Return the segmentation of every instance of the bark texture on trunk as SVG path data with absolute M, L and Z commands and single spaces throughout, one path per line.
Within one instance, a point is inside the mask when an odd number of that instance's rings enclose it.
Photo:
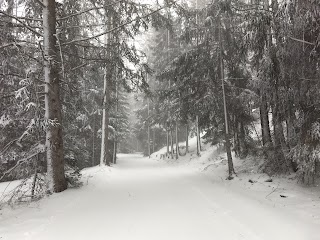
M 59 77 L 58 54 L 56 47 L 56 23 L 55 0 L 44 0 L 43 17 L 44 45 L 44 67 L 45 89 L 45 118 L 48 122 L 48 127 L 46 133 L 47 166 L 48 188 L 49 192 L 59 192 L 63 191 L 67 188 L 67 184 L 64 171 L 64 157 L 62 133 L 62 120 L 60 96 L 59 87 L 60 81 Z

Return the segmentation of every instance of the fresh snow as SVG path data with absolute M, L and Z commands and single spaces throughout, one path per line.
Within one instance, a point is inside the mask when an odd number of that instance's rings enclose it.
M 255 171 L 258 165 L 252 159 L 244 160 L 234 159 L 238 176 L 232 181 L 225 180 L 227 167 L 225 157 L 217 147 L 203 146 L 207 150 L 202 152 L 200 158 L 195 155 L 195 139 L 191 139 L 190 144 L 191 153 L 176 160 L 159 160 L 164 150 L 154 153 L 150 159 L 137 154 L 119 154 L 118 165 L 111 167 L 96 167 L 82 170 L 84 186 L 78 189 L 70 189 L 25 206 L 17 206 L 14 210 L 7 207 L 0 212 L 0 240 L 35 240 L 68 239 L 85 240 L 89 239 L 132 240 L 204 240 L 208 239 L 235 240 L 319 240 L 320 214 L 319 187 L 306 188 L 287 178 L 276 178 L 271 182 L 264 182 L 268 177 Z M 8 184 L 2 183 L 0 187 L 0 195 L 2 187 Z M 250 178 L 253 183 L 247 182 Z M 280 195 L 287 196 L 283 199 Z

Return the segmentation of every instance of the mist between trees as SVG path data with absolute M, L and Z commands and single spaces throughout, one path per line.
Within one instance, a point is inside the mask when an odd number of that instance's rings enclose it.
M 265 0 L 165 1 L 159 4 L 140 3 L 136 1 L 83 1 L 65 0 L 23 1 L 7 0 L 0 3 L 0 181 L 8 181 L 24 178 L 29 187 L 23 194 L 32 198 L 48 193 L 64 191 L 68 186 L 77 185 L 81 168 L 90 166 L 116 164 L 117 152 L 141 151 L 148 155 L 167 145 L 167 157 L 176 158 L 188 152 L 188 135 L 198 135 L 197 154 L 201 155 L 200 137 L 213 144 L 224 144 L 228 155 L 229 179 L 233 178 L 232 150 L 239 157 L 244 158 L 248 155 L 257 155 L 264 159 L 263 170 L 271 175 L 295 171 L 305 183 L 313 183 L 319 171 L 319 141 L 320 137 L 319 102 L 320 6 L 315 0 Z M 138 35 L 141 43 L 135 43 Z

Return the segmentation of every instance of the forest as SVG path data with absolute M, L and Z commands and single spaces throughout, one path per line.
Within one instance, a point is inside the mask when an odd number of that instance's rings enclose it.
M 108 239 L 115 240 L 210 240 L 214 239 L 233 240 L 319 240 L 320 210 L 320 70 L 320 0 L 49 0 L 0 0 L 0 240 Z
M 0 8 L 0 182 L 23 179 L 32 191 L 30 198 L 36 198 L 45 194 L 64 191 L 69 186 L 78 184 L 81 169 L 98 165 L 114 165 L 117 161 L 117 153 L 143 152 L 147 156 L 163 147 L 167 149 L 164 157 L 176 159 L 188 153 L 188 136 L 197 136 L 197 154 L 202 155 L 201 139 L 213 145 L 223 144 L 228 158 L 228 179 L 232 180 L 236 173 L 233 166 L 233 153 L 237 157 L 257 156 L 264 160 L 263 171 L 270 175 L 296 173 L 304 184 L 313 184 L 320 172 L 319 156 L 320 132 L 319 111 L 320 7 L 318 0 L 169 0 L 152 2 L 128 0 L 85 1 L 65 0 L 61 1 L 49 0 L 1 0 Z

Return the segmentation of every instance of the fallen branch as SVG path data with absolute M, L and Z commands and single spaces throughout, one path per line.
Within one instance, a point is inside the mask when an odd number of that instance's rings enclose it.
M 217 165 L 214 163 L 212 164 L 210 164 L 203 169 L 202 171 L 203 171 L 207 170 L 210 166 Z
M 265 198 L 266 198 L 273 193 L 278 189 L 280 183 L 278 183 L 277 187 L 272 190 Z

